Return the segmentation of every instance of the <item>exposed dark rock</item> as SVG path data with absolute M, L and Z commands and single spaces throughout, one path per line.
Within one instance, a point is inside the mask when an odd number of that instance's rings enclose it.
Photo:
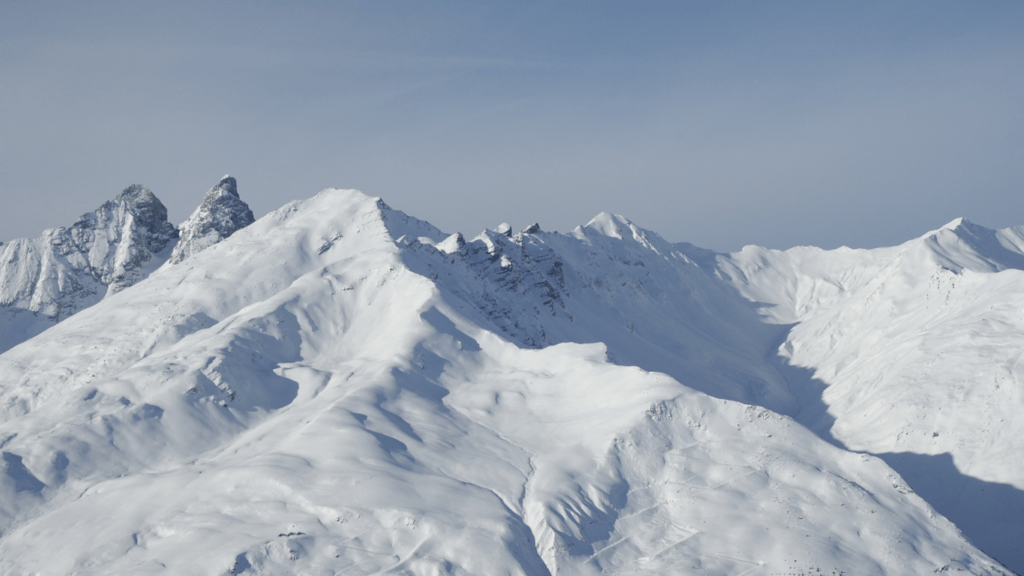
M 238 230 L 254 222 L 255 218 L 250 208 L 238 195 L 236 179 L 226 175 L 221 181 L 207 192 L 201 204 L 196 210 L 180 227 L 180 239 L 169 260 L 173 264 L 179 263 L 191 256 L 229 237 Z
M 38 238 L 13 240 L 0 247 L 0 352 L 40 332 L 49 326 L 103 299 L 106 295 L 120 291 L 140 281 L 163 262 L 164 253 L 178 236 L 177 229 L 168 221 L 166 208 L 150 190 L 135 183 L 94 211 L 84 214 L 71 226 L 47 230 Z

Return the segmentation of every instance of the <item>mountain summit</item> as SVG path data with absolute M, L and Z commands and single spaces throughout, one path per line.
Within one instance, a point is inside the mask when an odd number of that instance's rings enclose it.
M 247 226 L 255 221 L 254 215 L 247 204 L 240 199 L 235 178 L 226 176 L 206 193 L 201 204 L 180 227 L 180 239 L 168 261 L 172 264 L 180 263 L 192 255 L 230 236 L 238 230 Z

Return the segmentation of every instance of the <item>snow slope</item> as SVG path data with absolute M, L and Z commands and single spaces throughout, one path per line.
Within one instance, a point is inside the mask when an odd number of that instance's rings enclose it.
M 1020 366 L 1024 339 L 1024 227 L 993 231 L 961 219 L 897 247 L 877 250 L 796 248 L 783 252 L 749 246 L 739 253 L 720 257 L 722 269 L 747 298 L 763 304 L 763 312 L 771 322 L 793 325 L 778 352 L 792 364 L 808 369 L 824 386 L 822 400 L 829 408 L 824 430 L 848 448 L 882 456 L 940 511 L 956 521 L 962 530 L 984 549 L 1019 572 L 1024 570 L 1024 459 L 1024 422 L 1018 417 L 1024 409 L 1024 367 Z
M 7 471 L 0 478 L 0 572 L 7 574 L 338 574 L 402 573 L 419 574 L 907 574 L 962 570 L 975 574 L 1008 573 L 971 544 L 880 459 L 835 447 L 785 415 L 815 409 L 766 350 L 786 337 L 786 328 L 764 322 L 756 307 L 716 274 L 716 255 L 690 246 L 673 246 L 618 217 L 605 215 L 565 236 L 532 227 L 514 236 L 488 231 L 467 242 L 354 191 L 327 190 L 308 200 L 291 203 L 177 265 L 168 266 L 0 356 L 0 445 Z
M 960 220 L 896 248 L 869 250 L 798 248 L 783 252 L 751 247 L 733 255 L 716 255 L 687 244 L 671 245 L 620 216 L 603 214 L 568 235 L 547 234 L 534 227 L 517 235 L 487 232 L 455 251 L 443 249 L 449 264 L 427 249 L 414 250 L 428 264 L 420 272 L 442 277 L 441 286 L 458 286 L 444 271 L 461 263 L 484 287 L 455 289 L 471 307 L 473 302 L 494 327 L 526 346 L 568 341 L 605 343 L 615 362 L 667 373 L 686 385 L 715 396 L 762 406 L 791 416 L 832 443 L 881 456 L 978 545 L 1018 571 L 1024 571 L 1024 470 L 1019 413 L 1024 409 L 1018 367 L 1024 330 L 1024 298 L 1019 290 L 1024 229 L 994 231 Z M 526 318 L 510 314 L 522 305 L 513 295 L 533 295 L 533 309 Z

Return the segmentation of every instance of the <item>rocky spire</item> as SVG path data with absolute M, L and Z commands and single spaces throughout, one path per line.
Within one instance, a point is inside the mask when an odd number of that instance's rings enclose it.
M 236 231 L 254 222 L 254 215 L 246 203 L 239 198 L 235 177 L 226 176 L 206 193 L 201 204 L 179 228 L 180 238 L 168 262 L 176 264 L 232 235 Z

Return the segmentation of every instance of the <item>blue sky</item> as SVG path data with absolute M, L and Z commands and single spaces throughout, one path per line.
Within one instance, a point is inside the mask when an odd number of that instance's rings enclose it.
M 231 172 L 257 216 L 328 186 L 358 188 L 443 229 L 471 234 L 506 221 L 520 229 L 538 220 L 544 229 L 567 231 L 603 210 L 621 213 L 668 238 L 725 251 L 753 243 L 779 248 L 801 245 L 872 247 L 902 242 L 962 215 L 990 228 L 1024 224 L 1024 3 L 1014 2 L 225 2 L 61 2 L 5 0 L 0 18 L 0 239 L 37 235 L 43 228 L 68 224 L 133 182 L 149 185 L 180 223 L 221 176 Z

